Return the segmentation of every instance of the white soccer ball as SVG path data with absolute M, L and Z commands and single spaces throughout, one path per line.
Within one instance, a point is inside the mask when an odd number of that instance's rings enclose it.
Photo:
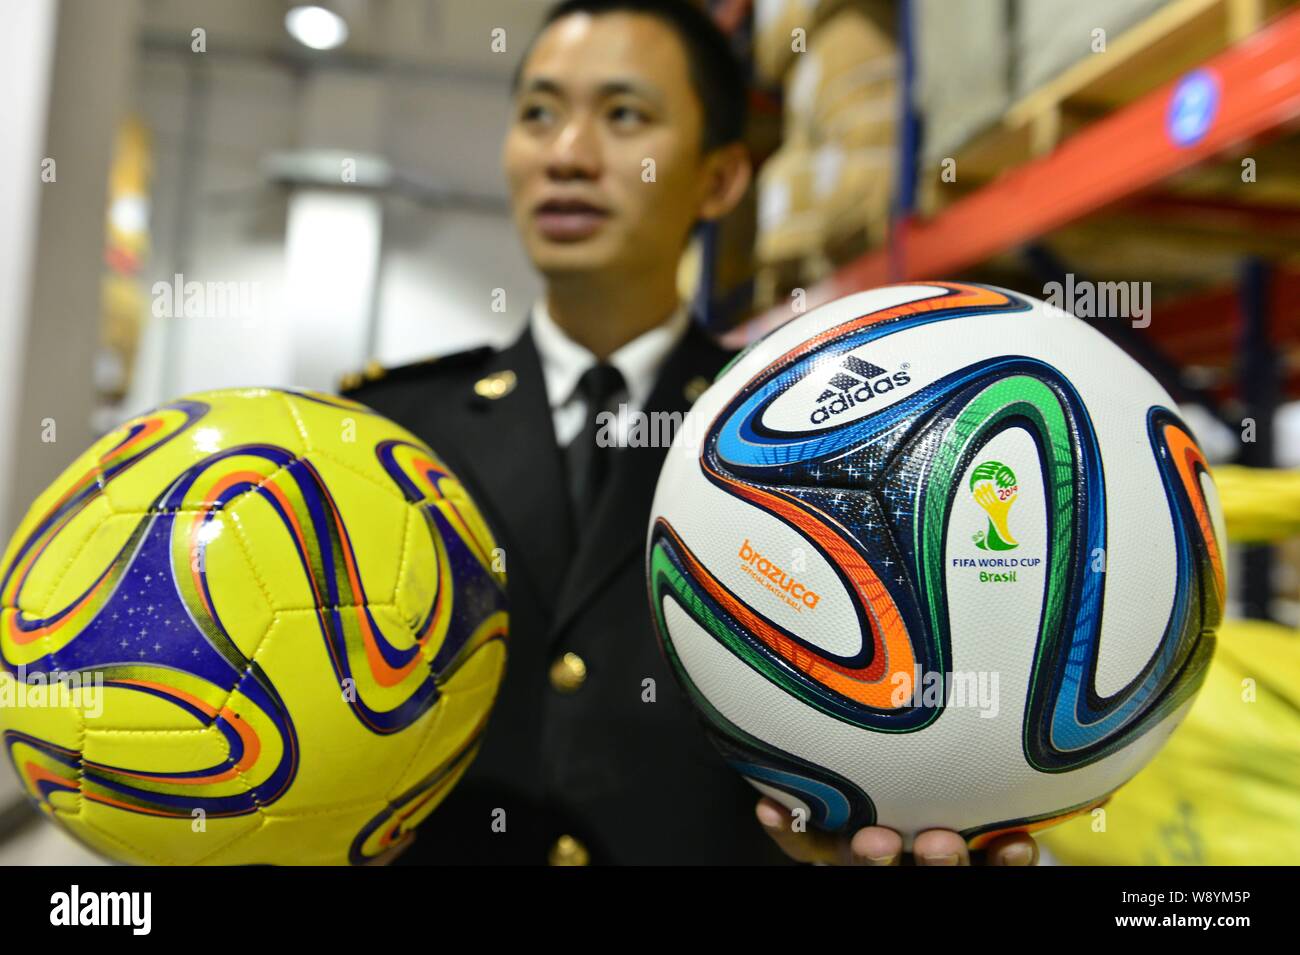
M 669 453 L 657 487 L 647 548 L 651 606 L 666 655 L 724 755 L 760 790 L 830 830 L 882 824 L 910 838 L 929 827 L 956 829 L 977 849 L 1002 832 L 1038 829 L 1098 805 L 1149 761 L 1186 713 L 1206 673 L 1224 600 L 1222 515 L 1205 459 L 1167 393 L 1142 368 L 1098 332 L 1061 310 L 1019 294 L 983 286 L 943 282 L 885 287 L 839 299 L 785 324 L 743 352 L 698 401 Z

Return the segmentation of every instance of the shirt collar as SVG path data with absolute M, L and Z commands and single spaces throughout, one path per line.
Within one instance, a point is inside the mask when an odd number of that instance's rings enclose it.
M 581 375 L 598 361 L 593 353 L 569 337 L 550 315 L 544 299 L 540 299 L 534 304 L 530 321 L 534 342 L 540 357 L 549 404 L 552 409 L 565 405 L 573 398 Z M 664 322 L 623 345 L 608 357 L 608 362 L 621 371 L 628 388 L 628 405 L 639 410 L 648 399 L 662 364 L 689 327 L 690 313 L 686 303 L 682 303 Z

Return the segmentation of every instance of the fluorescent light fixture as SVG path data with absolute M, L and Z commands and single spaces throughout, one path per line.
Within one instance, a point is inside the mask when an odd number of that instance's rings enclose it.
M 342 45 L 348 38 L 348 26 L 341 16 L 323 7 L 315 5 L 302 5 L 294 7 L 287 12 L 285 19 L 285 26 L 290 35 L 305 46 L 318 50 L 330 50 Z
M 356 363 L 356 356 L 365 354 L 379 271 L 383 219 L 381 198 L 378 194 L 338 190 L 300 189 L 290 196 L 286 218 L 284 295 L 291 360 L 291 379 L 295 384 L 328 391 L 340 371 Z
M 386 189 L 391 187 L 395 176 L 390 163 L 381 157 L 352 150 L 342 150 L 313 148 L 271 153 L 262 160 L 263 171 L 271 181 L 285 185 L 300 186 L 343 187 L 351 189 Z

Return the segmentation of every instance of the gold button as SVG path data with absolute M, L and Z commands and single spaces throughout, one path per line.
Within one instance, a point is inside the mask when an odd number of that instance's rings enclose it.
M 554 689 L 563 693 L 570 693 L 575 691 L 583 685 L 587 676 L 587 667 L 584 660 L 574 652 L 567 652 L 552 664 L 549 674 L 550 681 Z
M 377 360 L 371 360 L 366 365 L 363 373 L 366 380 L 372 381 L 381 379 L 386 375 L 386 370 Z
M 685 387 L 684 392 L 684 396 L 687 401 L 693 403 L 709 388 L 709 380 L 701 376 L 697 376 L 689 381 Z
M 493 400 L 501 398 L 513 391 L 517 382 L 517 375 L 509 369 L 486 376 L 475 383 L 474 388 L 475 393 L 481 397 Z
M 340 378 L 339 391 L 354 390 L 362 385 L 363 380 L 360 374 L 354 372 L 345 374 Z
M 589 853 L 587 849 L 582 843 L 572 836 L 566 834 L 559 837 L 552 846 L 548 855 L 548 863 L 552 866 L 585 866 L 589 864 Z

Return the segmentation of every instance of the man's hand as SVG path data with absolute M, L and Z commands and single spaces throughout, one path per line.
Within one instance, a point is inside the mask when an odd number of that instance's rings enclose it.
M 790 811 L 775 801 L 766 797 L 757 802 L 756 813 L 760 824 L 786 854 L 796 861 L 837 865 L 900 865 L 902 857 L 902 838 L 896 831 L 876 826 L 863 828 L 851 835 L 828 833 L 813 829 L 802 832 L 792 831 Z M 933 829 L 920 833 L 914 840 L 912 855 L 917 865 L 971 865 L 971 856 L 964 840 L 955 831 Z M 991 865 L 1034 865 L 1038 858 L 1037 844 L 1027 833 L 1011 833 L 992 841 L 983 852 L 983 863 Z

